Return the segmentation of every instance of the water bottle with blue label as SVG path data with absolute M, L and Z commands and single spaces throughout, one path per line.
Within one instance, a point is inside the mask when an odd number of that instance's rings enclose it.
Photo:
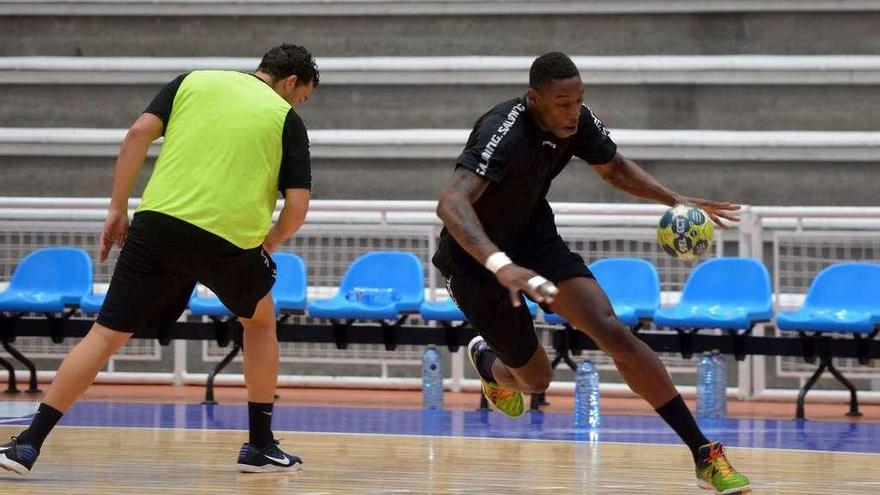
M 726 358 L 718 351 L 713 351 L 712 357 L 715 364 L 716 377 L 715 378 L 715 402 L 714 406 L 713 417 L 722 418 L 727 416 L 727 398 L 726 394 L 727 384 L 727 375 Z
M 714 417 L 716 413 L 717 379 L 717 363 L 710 353 L 704 353 L 699 358 L 697 365 L 696 390 L 696 417 Z
M 585 360 L 580 363 L 575 372 L 574 424 L 576 428 L 594 428 L 599 426 L 600 422 L 599 395 L 599 378 L 598 371 L 591 361 Z
M 427 348 L 423 354 L 422 369 L 423 408 L 433 410 L 442 410 L 443 406 L 443 384 L 442 357 L 438 350 L 432 346 Z

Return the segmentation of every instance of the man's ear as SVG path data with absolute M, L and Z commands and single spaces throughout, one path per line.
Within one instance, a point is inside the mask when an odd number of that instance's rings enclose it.
M 285 79 L 285 88 L 288 92 L 292 92 L 295 89 L 298 82 L 298 77 L 295 75 L 291 75 Z
M 530 104 L 535 104 L 538 95 L 536 91 L 532 88 L 529 88 L 526 93 L 527 102 Z

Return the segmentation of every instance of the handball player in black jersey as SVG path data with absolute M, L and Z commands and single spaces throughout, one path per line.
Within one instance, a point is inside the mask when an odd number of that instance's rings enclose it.
M 580 255 L 572 252 L 560 237 L 546 196 L 552 181 L 575 156 L 587 162 L 600 177 L 613 186 L 635 196 L 668 205 L 689 204 L 699 206 L 722 228 L 724 220 L 737 222 L 738 205 L 685 196 L 666 188 L 637 164 L 618 153 L 606 127 L 583 102 L 584 87 L 576 66 L 567 55 L 556 52 L 537 57 L 530 69 L 529 88 L 524 96 L 500 103 L 478 119 L 450 178 L 440 194 L 437 213 L 445 225 L 433 262 L 446 278 L 448 291 L 479 335 L 469 345 L 469 355 L 482 380 L 484 394 L 496 409 L 513 418 L 524 414 L 523 393 L 539 393 L 548 388 L 553 374 L 547 354 L 538 341 L 531 316 L 524 304 L 522 293 L 565 318 L 574 327 L 585 333 L 611 358 L 631 389 L 646 400 L 691 449 L 697 469 L 697 483 L 725 494 L 748 492 L 750 482 L 727 463 L 721 443 L 706 440 L 657 355 L 616 318 L 611 304 Z

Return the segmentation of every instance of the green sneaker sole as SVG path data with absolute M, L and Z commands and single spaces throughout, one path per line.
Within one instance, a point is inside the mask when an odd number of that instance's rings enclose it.
M 484 396 L 494 409 L 511 418 L 518 418 L 524 415 L 525 411 L 524 393 L 516 391 L 513 396 L 507 400 L 513 401 L 513 408 L 502 406 L 491 399 L 491 395 L 487 390 L 491 385 L 481 378 L 481 389 Z M 471 340 L 468 345 L 467 352 L 468 357 L 474 369 L 477 369 L 473 356 L 472 348 L 483 340 L 478 336 Z
M 702 479 L 697 479 L 696 483 L 699 488 L 706 490 L 711 490 L 715 491 L 716 495 L 744 495 L 748 494 L 752 492 L 750 485 L 745 486 L 741 487 L 730 488 L 722 491 L 717 490 L 710 482 Z
M 493 402 L 487 388 L 492 386 L 481 380 L 482 390 L 484 396 L 494 409 L 508 417 L 513 418 L 518 418 L 524 415 L 525 411 L 524 396 L 522 392 L 515 391 L 513 396 L 506 400 L 514 403 L 510 406 L 503 406 L 498 402 Z

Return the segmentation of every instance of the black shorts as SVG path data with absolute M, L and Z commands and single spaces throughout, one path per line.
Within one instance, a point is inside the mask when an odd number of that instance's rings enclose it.
M 258 302 L 270 291 L 275 282 L 275 263 L 262 247 L 243 249 L 216 235 L 177 218 L 151 211 L 135 213 L 119 257 L 97 323 L 114 330 L 125 332 L 135 332 L 145 329 L 164 328 L 174 323 L 186 308 L 196 283 L 200 282 L 212 290 L 226 307 L 239 317 L 248 318 L 253 316 Z
M 447 273 L 447 289 L 472 326 L 485 340 L 501 362 L 512 368 L 522 367 L 531 359 L 539 345 L 532 318 L 524 303 L 517 309 L 511 304 L 508 290 L 498 283 L 496 278 L 486 269 L 479 273 Z M 581 256 L 572 252 L 561 238 L 557 236 L 541 244 L 520 262 L 522 266 L 529 268 L 555 283 L 577 277 L 594 278 Z

